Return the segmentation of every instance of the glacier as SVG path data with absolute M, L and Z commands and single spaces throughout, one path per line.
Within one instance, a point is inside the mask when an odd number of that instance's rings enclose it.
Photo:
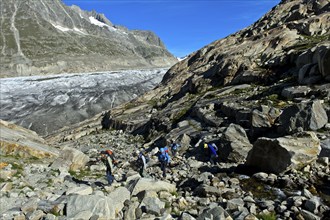
M 161 80 L 168 68 L 160 68 L 156 69 L 129 70 L 106 72 L 83 73 L 39 76 L 4 78 L 0 79 L 0 90 L 1 94 L 0 99 L 1 104 L 0 109 L 0 119 L 9 121 L 34 131 L 43 136 L 48 135 L 61 128 L 67 126 L 80 122 L 106 110 L 131 100 L 154 88 Z

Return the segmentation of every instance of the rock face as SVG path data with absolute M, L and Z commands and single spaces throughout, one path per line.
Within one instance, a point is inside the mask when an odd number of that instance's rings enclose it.
M 0 120 L 0 154 L 6 156 L 4 155 L 9 155 L 22 157 L 29 158 L 34 157 L 38 158 L 57 157 L 59 154 L 58 150 L 52 148 L 47 144 L 45 140 L 38 136 L 35 132 L 7 122 Z
M 159 38 L 153 33 L 149 31 L 131 31 L 124 27 L 113 25 L 103 14 L 99 14 L 94 11 L 90 12 L 84 11 L 76 6 L 67 7 L 61 0 L 52 1 L 50 0 L 36 1 L 32 0 L 27 1 L 13 0 L 1 1 L 1 24 L 2 36 L 0 39 L 0 45 L 2 45 L 2 52 L 0 56 L 2 65 L 0 66 L 1 77 L 59 73 L 68 72 L 88 72 L 104 70 L 111 70 L 127 68 L 157 67 L 172 66 L 177 60 L 167 50 Z M 29 11 L 28 15 L 25 11 Z
M 330 43 L 329 39 L 330 25 L 329 1 L 309 1 L 295 0 L 293 1 L 283 1 L 251 26 L 206 46 L 172 67 L 165 75 L 160 85 L 152 91 L 134 101 L 134 110 L 121 107 L 112 110 L 113 121 L 112 126 L 117 128 L 130 130 L 141 134 L 154 133 L 161 129 L 167 133 L 182 121 L 189 118 L 202 123 L 202 127 L 217 127 L 226 126 L 231 122 L 241 125 L 247 130 L 253 141 L 261 135 L 275 131 L 273 126 L 277 126 L 277 118 L 284 108 L 294 104 L 289 101 L 300 103 L 304 97 L 308 100 L 312 97 L 320 100 L 325 99 L 323 106 L 327 105 L 329 86 L 325 72 L 329 68 L 325 66 Z M 312 90 L 307 89 L 302 93 L 291 94 L 290 86 L 294 88 L 303 84 L 310 88 L 312 83 L 323 85 Z M 322 114 L 321 122 L 317 118 L 317 129 L 323 126 L 326 119 Z M 263 106 L 268 106 L 273 109 L 268 110 Z
M 323 127 L 328 121 L 327 114 L 323 107 L 322 103 L 318 100 L 319 101 L 312 101 L 293 105 L 285 109 L 279 118 L 280 125 L 279 132 L 292 133 L 297 132 L 298 128 L 305 130 L 317 130 Z
M 319 153 L 321 149 L 320 145 L 320 141 L 317 137 L 315 133 L 311 132 L 305 133 L 299 133 L 292 137 L 288 136 L 274 139 L 266 138 L 259 138 L 254 144 L 252 149 L 249 153 L 246 163 L 247 165 L 256 167 L 260 170 L 268 172 L 279 173 L 283 172 L 289 169 L 298 169 L 305 166 L 310 163 L 314 160 L 316 160 Z

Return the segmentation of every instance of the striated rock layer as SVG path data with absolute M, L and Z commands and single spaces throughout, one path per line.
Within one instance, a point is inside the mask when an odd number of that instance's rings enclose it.
M 47 144 L 45 140 L 38 136 L 35 132 L 7 122 L 0 120 L 0 155 L 7 155 L 18 156 L 27 158 L 32 157 L 40 158 L 51 157 L 57 157 L 59 153 L 56 149 L 52 148 Z

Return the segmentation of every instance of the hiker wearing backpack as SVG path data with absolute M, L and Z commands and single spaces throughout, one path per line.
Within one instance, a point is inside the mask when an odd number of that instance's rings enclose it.
M 106 168 L 106 177 L 109 185 L 111 185 L 115 179 L 112 172 L 113 172 L 113 165 L 115 165 L 117 164 L 117 160 L 116 162 L 113 152 L 110 150 L 104 150 L 106 151 L 101 151 L 101 161 L 105 164 Z
M 217 146 L 213 143 L 205 143 L 204 145 L 204 149 L 208 149 L 209 157 L 209 159 L 211 163 L 212 164 L 214 165 L 217 161 L 218 156 L 217 152 L 218 150 Z
M 162 148 L 160 148 L 160 154 L 158 158 L 160 163 L 161 163 L 161 169 L 163 173 L 162 172 L 163 177 L 166 177 L 166 169 L 170 162 L 170 156 L 168 154 L 168 148 L 166 147 Z
M 177 153 L 178 149 L 181 145 L 176 143 L 172 140 L 171 139 L 171 143 L 170 146 L 173 157 L 175 157 Z
M 137 159 L 138 165 L 140 168 L 139 172 L 141 176 L 141 177 L 145 177 L 149 174 L 147 174 L 147 169 L 146 171 L 147 164 L 149 160 L 149 157 L 147 157 L 144 151 L 143 149 L 138 155 L 138 161 Z

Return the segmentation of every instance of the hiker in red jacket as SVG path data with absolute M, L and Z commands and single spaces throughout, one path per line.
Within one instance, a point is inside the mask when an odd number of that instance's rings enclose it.
M 112 172 L 113 172 L 113 165 L 116 165 L 117 163 L 117 161 L 115 160 L 113 152 L 110 150 L 104 150 L 106 151 L 101 151 L 101 159 L 104 164 L 105 164 L 106 168 L 106 175 L 108 182 L 108 183 L 110 186 L 113 182 L 115 180 Z

